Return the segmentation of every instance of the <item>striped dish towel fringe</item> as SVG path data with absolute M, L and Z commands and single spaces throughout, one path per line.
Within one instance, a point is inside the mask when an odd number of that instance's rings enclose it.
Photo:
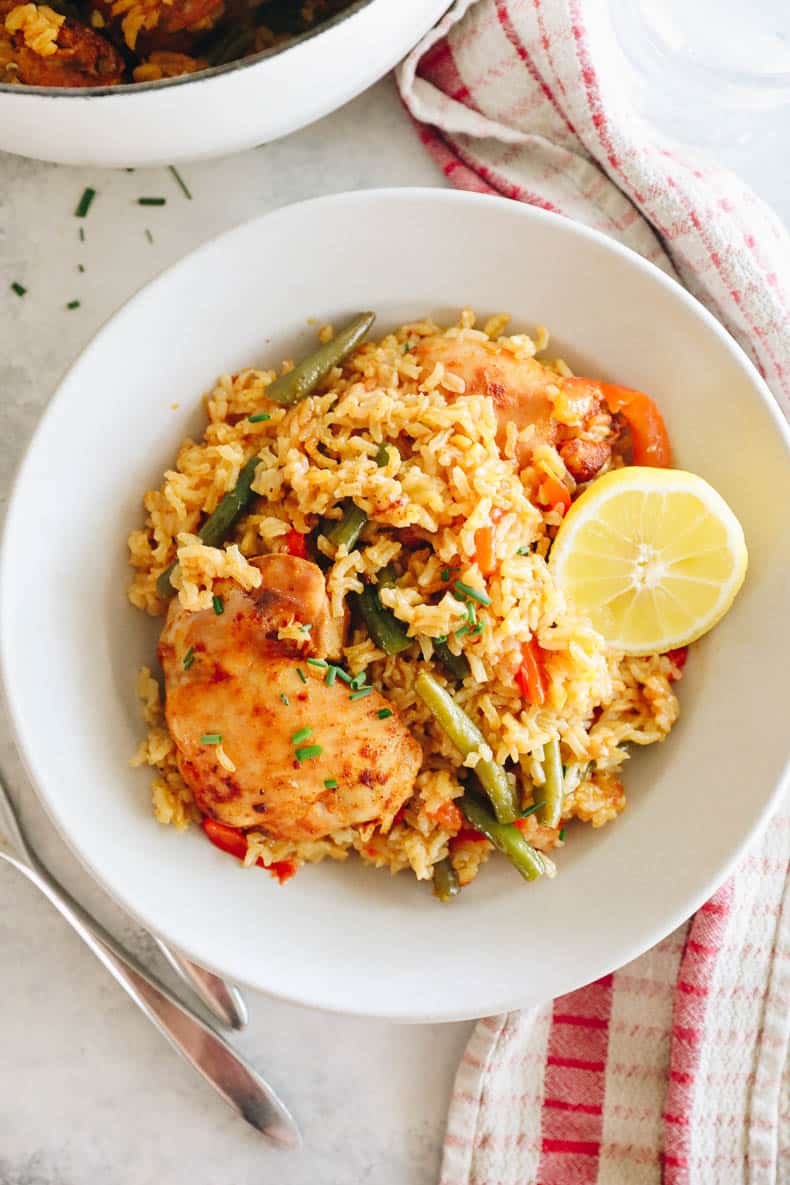
M 732 878 L 687 924 L 621 970 L 538 1009 L 483 1020 L 477 1025 L 456 1075 L 445 1143 L 440 1185 L 790 1185 L 790 1077 L 786 1066 L 790 1033 L 790 919 L 789 915 L 790 795 Z M 750 355 L 784 411 L 790 415 L 790 237 L 774 213 L 738 178 L 657 137 L 632 111 L 611 61 L 611 33 L 601 0 L 460 0 L 399 69 L 399 86 L 425 145 L 453 186 L 517 199 L 583 222 L 623 242 L 677 278 L 717 316 Z

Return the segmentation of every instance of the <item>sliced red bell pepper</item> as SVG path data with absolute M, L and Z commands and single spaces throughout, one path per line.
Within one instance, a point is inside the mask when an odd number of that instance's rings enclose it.
M 546 700 L 547 683 L 542 651 L 534 636 L 530 641 L 522 645 L 522 663 L 516 674 L 516 679 L 523 697 L 534 706 L 542 706 Z
M 290 529 L 285 537 L 286 549 L 290 555 L 302 558 L 307 558 L 306 540 L 306 536 L 302 534 L 294 529 Z
M 487 576 L 493 573 L 495 567 L 493 541 L 493 527 L 488 526 L 479 528 L 475 532 L 475 555 L 476 561 L 482 575 Z
M 666 652 L 666 656 L 670 659 L 675 667 L 682 671 L 686 664 L 688 656 L 688 647 L 685 646 Z M 675 676 L 669 675 L 670 681 L 674 681 Z
M 204 816 L 201 824 L 205 834 L 212 843 L 221 850 L 241 860 L 245 858 L 247 851 L 248 843 L 246 835 L 238 829 Z M 257 858 L 256 865 L 265 869 L 281 883 L 287 880 L 296 873 L 298 866 L 296 862 L 288 860 L 274 862 L 267 867 L 261 858 Z

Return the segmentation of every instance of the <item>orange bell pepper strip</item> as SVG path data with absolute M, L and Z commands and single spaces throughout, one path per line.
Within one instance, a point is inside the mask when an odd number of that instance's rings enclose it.
M 201 826 L 208 839 L 221 850 L 241 860 L 245 858 L 247 851 L 248 843 L 246 835 L 238 829 L 204 816 Z M 268 871 L 282 883 L 294 875 L 298 868 L 294 861 L 286 860 L 274 862 L 268 866 Z M 258 858 L 256 864 L 261 867 L 267 868 L 262 859 Z
M 524 699 L 534 706 L 542 706 L 545 702 L 547 690 L 546 675 L 543 662 L 543 653 L 534 636 L 530 641 L 522 645 L 522 663 L 516 674 L 516 679 Z
M 664 420 L 656 404 L 643 392 L 617 385 L 571 375 L 562 380 L 563 386 L 583 392 L 592 388 L 600 392 L 611 414 L 622 414 L 628 425 L 632 440 L 633 464 L 656 467 L 670 467 L 672 463 L 671 448 Z
M 476 561 L 482 575 L 487 576 L 492 574 L 495 569 L 493 538 L 493 527 L 488 526 L 479 528 L 475 532 L 475 555 Z
M 550 507 L 561 506 L 563 515 L 571 504 L 571 494 L 567 486 L 561 481 L 551 475 L 546 475 L 540 486 L 541 497 L 544 505 Z
M 626 421 L 631 434 L 633 463 L 637 465 L 656 467 L 670 467 L 672 463 L 671 448 L 664 420 L 656 404 L 644 392 L 606 383 L 599 383 L 600 388 L 609 410 L 612 414 L 621 413 Z

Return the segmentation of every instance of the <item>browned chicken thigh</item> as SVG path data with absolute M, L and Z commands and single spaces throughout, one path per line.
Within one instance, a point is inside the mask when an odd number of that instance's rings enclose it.
M 386 827 L 412 792 L 422 753 L 395 711 L 382 720 L 377 713 L 391 706 L 377 691 L 351 700 L 348 685 L 338 681 L 330 685 L 311 673 L 305 657 L 336 657 L 340 648 L 339 624 L 331 619 L 322 570 L 307 560 L 287 555 L 268 555 L 252 561 L 262 573 L 261 587 L 248 593 L 229 581 L 214 585 L 223 602 L 223 613 L 185 611 L 176 598 L 171 604 L 158 650 L 165 676 L 167 724 L 178 749 L 180 770 L 202 812 L 236 828 L 256 827 L 273 837 L 295 841 L 315 839 L 352 825 L 378 821 Z M 308 647 L 276 635 L 294 623 L 309 626 Z

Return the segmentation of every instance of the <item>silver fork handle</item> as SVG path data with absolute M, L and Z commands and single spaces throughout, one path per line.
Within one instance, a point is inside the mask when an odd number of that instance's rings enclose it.
M 215 1017 L 233 1029 L 238 1030 L 246 1026 L 248 1019 L 248 1011 L 243 997 L 237 988 L 205 968 L 194 962 L 159 938 L 154 936 L 157 946 L 171 967 L 188 986 L 193 990 Z
M 40 889 L 168 1041 L 247 1122 L 280 1147 L 294 1148 L 300 1145 L 300 1136 L 294 1120 L 275 1092 L 231 1046 L 133 960 L 97 922 L 59 886 L 39 863 L 12 859 L 12 863 Z

